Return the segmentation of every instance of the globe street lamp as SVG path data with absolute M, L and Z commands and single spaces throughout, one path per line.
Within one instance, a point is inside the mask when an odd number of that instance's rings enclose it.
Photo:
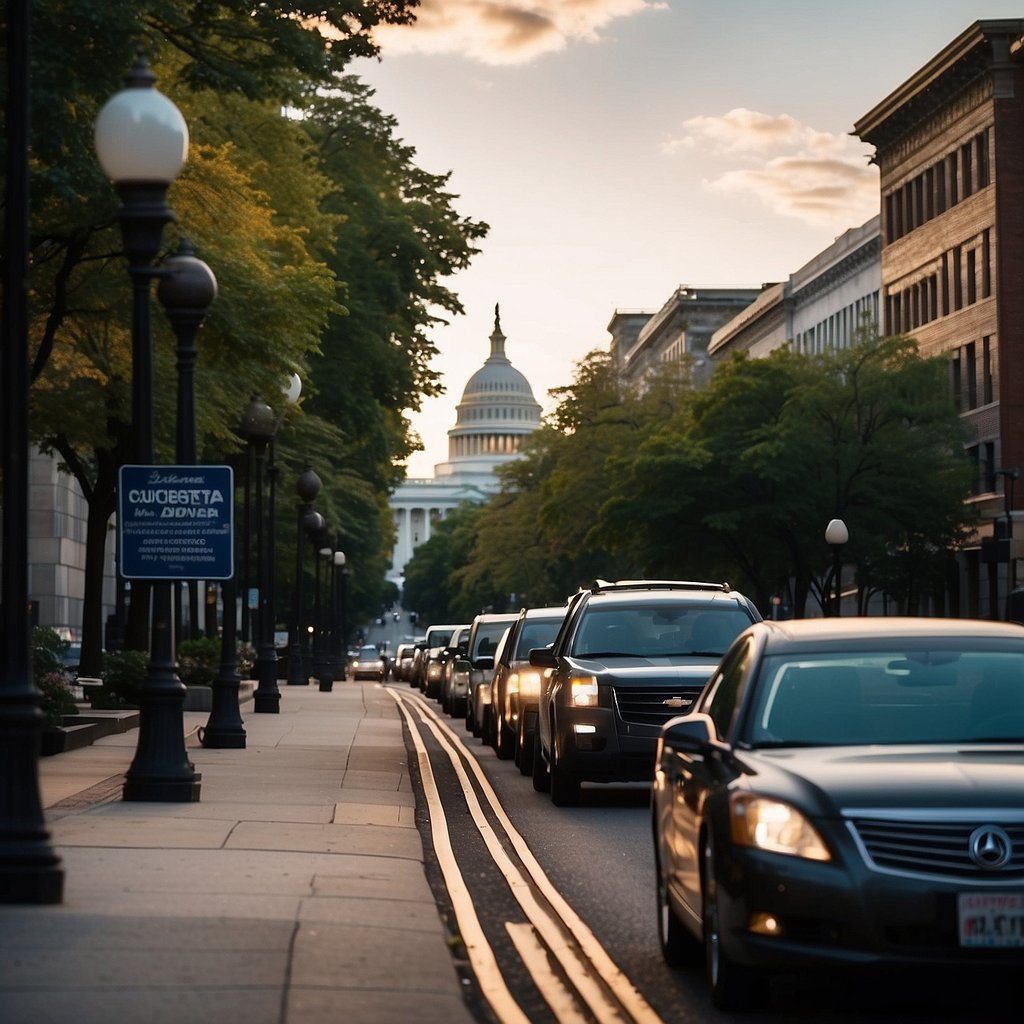
M 150 317 L 151 281 L 162 274 L 152 264 L 162 245 L 163 227 L 175 217 L 166 202 L 166 191 L 186 162 L 189 131 L 177 106 L 154 88 L 155 77 L 141 52 L 125 80 L 126 87 L 107 101 L 95 123 L 95 147 L 100 164 L 123 200 L 118 215 L 133 288 L 132 325 L 132 423 L 136 460 L 141 466 L 154 464 L 153 368 Z M 124 800 L 191 801 L 199 800 L 199 777 L 187 756 L 184 743 L 183 706 L 186 688 L 176 675 L 173 626 L 173 582 L 161 581 L 152 585 L 153 604 L 148 675 L 138 689 L 140 724 L 135 758 L 125 775 Z M 148 588 L 135 584 L 133 602 Z
M 849 541 L 849 533 L 845 523 L 842 519 L 834 518 L 828 524 L 825 531 L 825 540 L 833 549 L 833 587 L 834 591 L 833 606 L 833 615 L 838 617 L 841 613 L 841 547 Z
M 295 490 L 299 500 L 296 528 L 296 555 L 293 609 L 290 626 L 288 678 L 288 685 L 309 685 L 309 673 L 303 670 L 301 627 L 303 604 L 303 534 L 306 529 L 305 520 L 313 511 L 312 504 L 322 488 L 322 481 L 308 463 L 297 479 Z
M 29 515 L 28 368 L 29 199 L 28 178 L 30 4 L 25 0 L 12 0 L 8 7 L 7 56 L 6 158 L 3 251 L 1 374 L 3 393 L 0 412 L 0 443 L 3 447 L 2 582 L 0 586 L 0 650 L 4 651 L 0 674 L 0 756 L 5 780 L 0 785 L 0 903 L 54 904 L 62 901 L 64 876 L 60 858 L 50 844 L 41 804 L 38 775 L 40 736 L 44 721 L 32 675 L 27 552 Z
M 254 711 L 258 713 L 278 713 L 280 698 L 276 676 L 276 652 L 274 648 L 269 573 L 270 569 L 264 525 L 263 490 L 263 471 L 268 446 L 277 427 L 273 411 L 259 395 L 253 395 L 243 417 L 238 431 L 255 452 L 255 485 L 254 489 L 256 568 L 258 584 L 258 597 L 255 641 L 257 646 L 256 673 L 257 687 L 254 693 Z
M 176 460 L 181 465 L 195 465 L 197 460 L 196 421 L 194 391 L 194 372 L 197 354 L 196 337 L 199 328 L 217 294 L 217 280 L 206 263 L 196 257 L 190 241 L 183 237 L 176 253 L 163 263 L 164 275 L 157 286 L 157 296 L 163 307 L 177 338 L 177 368 L 178 378 L 176 434 Z M 198 617 L 198 588 L 196 579 L 187 581 L 190 604 L 189 625 L 193 629 Z

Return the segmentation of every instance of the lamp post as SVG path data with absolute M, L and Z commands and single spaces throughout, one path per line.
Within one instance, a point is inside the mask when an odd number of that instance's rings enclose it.
M 166 202 L 166 191 L 185 163 L 189 132 L 180 112 L 170 100 L 154 88 L 155 77 L 141 52 L 125 80 L 126 88 L 111 97 L 98 114 L 95 126 L 95 147 L 100 164 L 121 195 L 122 205 L 118 213 L 133 289 L 132 326 L 132 421 L 136 460 L 141 466 L 154 463 L 153 371 L 150 308 L 151 280 L 161 275 L 152 264 L 162 245 L 163 227 L 175 217 Z M 186 689 L 176 674 L 173 626 L 173 582 L 161 581 L 151 585 L 153 603 L 150 636 L 150 661 L 146 678 L 139 687 L 140 725 L 135 757 L 125 776 L 123 799 L 163 802 L 199 800 L 200 778 L 186 755 L 183 725 L 183 705 Z M 133 601 L 148 588 L 136 584 L 132 589 Z
M 314 549 L 314 608 L 310 623 L 306 629 L 309 639 L 309 657 L 306 670 L 307 682 L 310 675 L 317 674 L 319 663 L 318 619 L 319 615 L 319 608 L 317 601 L 319 590 L 319 563 L 317 559 L 316 552 L 318 546 L 317 539 L 326 526 L 326 521 L 320 513 L 311 510 L 303 519 L 303 528 Z
M 346 555 L 341 549 L 335 549 L 333 556 L 333 584 L 332 593 L 333 611 L 334 659 L 334 675 L 342 681 L 346 678 L 346 656 L 344 629 L 344 579 L 346 571 Z M 340 534 L 336 542 L 340 545 Z
M 320 692 L 331 692 L 333 688 L 333 668 L 331 651 L 333 639 L 328 612 L 328 601 L 321 598 L 319 564 L 324 563 L 323 582 L 329 588 L 333 563 L 333 549 L 330 532 L 324 527 L 317 539 L 318 571 L 317 575 L 318 595 L 318 608 L 317 623 L 320 636 L 320 654 L 318 676 Z
M 7 78 L 6 159 L 3 249 L 2 334 L 0 373 L 3 391 L 0 413 L 0 441 L 3 447 L 2 581 L 0 627 L 0 766 L 0 903 L 55 904 L 62 901 L 64 876 L 60 858 L 50 844 L 42 809 L 38 777 L 40 735 L 43 725 L 39 694 L 32 678 L 27 551 L 29 514 L 28 371 L 29 196 L 28 179 L 30 3 L 26 0 L 10 0 L 7 30 Z
M 196 419 L 195 415 L 194 374 L 197 352 L 195 341 L 200 326 L 217 294 L 216 278 L 207 264 L 196 257 L 190 241 L 183 237 L 175 254 L 164 262 L 164 274 L 157 287 L 157 296 L 163 307 L 177 338 L 177 369 L 178 379 L 176 437 L 176 457 L 179 465 L 194 465 L 197 461 Z M 198 588 L 196 579 L 188 580 L 190 628 L 194 628 L 198 615 Z
M 293 611 L 290 623 L 288 685 L 309 685 L 309 673 L 303 670 L 303 649 L 301 633 L 303 602 L 303 535 L 306 530 L 306 517 L 313 513 L 312 503 L 322 489 L 322 481 L 308 463 L 297 479 L 295 490 L 299 500 L 296 528 L 296 554 Z
M 837 617 L 841 614 L 841 547 L 848 542 L 849 536 L 848 529 L 842 519 L 834 518 L 828 524 L 825 531 L 825 540 L 833 549 L 833 587 L 834 591 L 833 606 L 833 615 Z
M 273 642 L 270 585 L 263 500 L 263 472 L 268 446 L 272 440 L 276 423 L 273 411 L 259 395 L 253 395 L 242 418 L 239 433 L 255 452 L 255 480 L 254 485 L 256 569 L 258 585 L 258 597 L 255 638 L 257 648 L 256 669 L 257 686 L 254 695 L 254 711 L 258 713 L 279 713 L 280 696 L 276 676 L 276 653 Z

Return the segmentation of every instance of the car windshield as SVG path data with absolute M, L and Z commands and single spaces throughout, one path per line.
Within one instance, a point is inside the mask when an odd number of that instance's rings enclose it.
M 758 678 L 748 737 L 753 746 L 949 743 L 978 742 L 1024 742 L 1024 651 L 936 649 L 933 644 L 928 650 L 889 650 L 799 657 L 767 656 Z
M 571 654 L 581 657 L 634 656 L 648 657 L 694 656 L 719 659 L 736 636 L 752 622 L 749 616 L 737 607 L 665 601 L 645 603 L 630 607 L 589 608 L 574 639 Z
M 372 646 L 365 646 L 360 648 L 358 656 L 360 660 L 376 660 L 379 656 L 377 649 Z
M 523 660 L 527 659 L 531 649 L 544 647 L 552 643 L 557 633 L 562 620 L 531 620 L 527 619 L 524 623 L 519 635 L 514 655 L 516 659 Z

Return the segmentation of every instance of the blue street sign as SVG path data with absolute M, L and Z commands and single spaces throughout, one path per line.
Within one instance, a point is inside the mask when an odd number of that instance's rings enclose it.
M 120 468 L 118 499 L 118 543 L 121 575 L 127 579 L 217 580 L 231 578 L 234 572 L 233 543 L 233 472 L 230 466 L 149 466 L 125 465 Z

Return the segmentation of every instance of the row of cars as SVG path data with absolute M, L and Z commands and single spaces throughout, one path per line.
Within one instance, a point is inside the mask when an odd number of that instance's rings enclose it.
M 558 608 L 528 609 L 515 616 L 480 616 L 431 650 L 443 665 L 433 697 L 523 772 L 559 806 L 574 804 L 584 782 L 650 781 L 659 939 L 664 958 L 672 967 L 703 961 L 715 1004 L 724 1009 L 756 1008 L 764 1002 L 772 975 L 797 970 L 872 966 L 957 968 L 990 968 L 998 972 L 1024 965 L 1024 630 L 1017 624 L 975 620 L 898 617 L 763 621 L 750 601 L 723 585 L 662 581 L 595 582 Z

